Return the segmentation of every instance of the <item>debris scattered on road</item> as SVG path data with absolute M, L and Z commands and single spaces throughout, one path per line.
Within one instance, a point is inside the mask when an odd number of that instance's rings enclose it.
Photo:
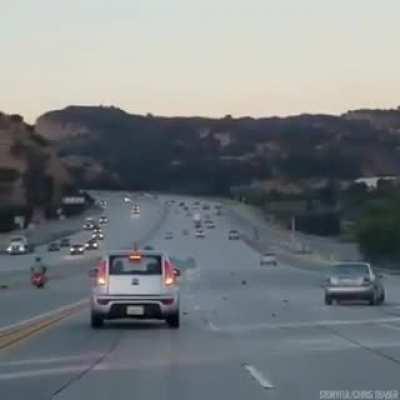
M 246 285 L 247 283 L 247 281 L 246 280 L 242 280 L 241 283 L 242 285 Z

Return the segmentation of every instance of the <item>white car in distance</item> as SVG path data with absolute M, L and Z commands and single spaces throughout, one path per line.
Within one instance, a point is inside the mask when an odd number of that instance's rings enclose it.
M 269 266 L 267 265 L 277 266 L 277 261 L 275 253 L 271 252 L 266 252 L 261 256 L 260 263 L 261 266 Z
M 12 255 L 25 254 L 29 252 L 30 251 L 30 247 L 28 243 L 27 238 L 24 236 L 17 236 L 12 238 L 11 238 L 10 242 L 6 250 L 8 254 Z

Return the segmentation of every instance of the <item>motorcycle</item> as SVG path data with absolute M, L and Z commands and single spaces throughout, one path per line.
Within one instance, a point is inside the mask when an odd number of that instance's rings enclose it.
M 38 288 L 43 288 L 47 282 L 47 278 L 45 274 L 41 273 L 37 273 L 32 275 L 31 280 L 32 285 Z

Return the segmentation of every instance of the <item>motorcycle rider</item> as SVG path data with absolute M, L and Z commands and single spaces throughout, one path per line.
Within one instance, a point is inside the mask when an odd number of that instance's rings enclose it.
M 47 269 L 46 265 L 43 262 L 41 258 L 42 257 L 37 256 L 34 263 L 31 267 L 31 276 L 33 277 L 39 275 L 46 275 Z

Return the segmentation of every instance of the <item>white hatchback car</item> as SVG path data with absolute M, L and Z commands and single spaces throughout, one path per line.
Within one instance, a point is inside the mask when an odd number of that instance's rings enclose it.
M 93 280 L 91 300 L 91 327 L 96 328 L 101 327 L 105 319 L 122 319 L 126 318 L 149 319 L 165 319 L 170 327 L 178 328 L 180 324 L 179 291 L 177 279 L 181 272 L 176 268 L 166 254 L 161 252 L 138 250 L 125 250 L 112 252 L 102 258 L 97 267 L 89 273 Z

